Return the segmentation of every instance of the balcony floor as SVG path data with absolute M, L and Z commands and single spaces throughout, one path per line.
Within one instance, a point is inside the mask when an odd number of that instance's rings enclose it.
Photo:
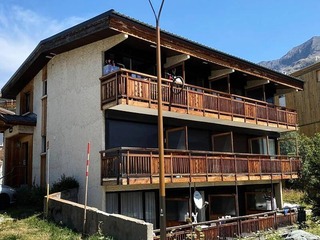
M 279 132 L 285 132 L 289 130 L 295 130 L 295 127 L 272 123 L 264 121 L 258 121 L 247 119 L 240 117 L 233 117 L 233 119 L 229 116 L 225 115 L 224 117 L 221 113 L 219 117 L 217 114 L 206 114 L 203 117 L 203 113 L 199 111 L 190 111 L 187 115 L 185 109 L 179 108 L 171 108 L 171 111 L 168 111 L 168 106 L 163 106 L 163 117 L 182 119 L 191 121 L 202 122 L 221 125 L 259 130 Z M 128 105 L 125 102 L 118 105 L 110 104 L 106 107 L 113 110 L 128 112 L 131 113 L 144 114 L 148 115 L 157 116 L 157 104 L 153 104 L 150 108 L 143 106 L 148 104 L 144 103 L 132 101 L 132 104 Z

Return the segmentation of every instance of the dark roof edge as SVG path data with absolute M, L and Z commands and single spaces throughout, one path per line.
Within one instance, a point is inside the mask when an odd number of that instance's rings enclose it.
M 183 41 L 185 41 L 195 45 L 197 45 L 210 51 L 213 51 L 220 55 L 240 61 L 244 62 L 251 65 L 256 68 L 269 72 L 269 73 L 274 75 L 274 74 L 281 77 L 285 77 L 287 79 L 291 81 L 295 81 L 298 83 L 304 83 L 304 81 L 298 78 L 278 72 L 260 65 L 247 60 L 227 53 L 221 51 L 216 49 L 200 43 L 186 38 L 170 32 L 161 29 L 161 34 L 166 34 L 173 37 L 178 38 Z M 129 16 L 120 13 L 113 10 L 113 14 L 135 22 L 149 28 L 155 29 L 155 27 L 135 19 Z
M 109 16 L 113 13 L 115 13 L 116 12 L 112 9 L 92 18 L 85 21 L 76 25 L 45 39 L 41 40 L 35 48 L 31 53 L 25 60 L 1 89 L 2 96 L 6 97 L 6 92 L 8 88 L 9 88 L 16 83 L 23 74 L 24 71 L 29 68 L 32 63 L 44 52 L 46 44 L 50 42 L 55 39 L 62 37 L 72 31 L 80 28 L 87 25 L 87 24 Z
M 37 115 L 33 113 L 29 113 L 29 114 L 24 116 L 20 115 L 4 114 L 0 114 L 0 121 L 2 121 L 7 124 L 12 125 L 17 125 L 32 126 L 36 126 L 37 120 Z
M 90 24 L 112 15 L 126 19 L 142 25 L 149 28 L 155 29 L 155 27 L 137 20 L 135 19 L 117 12 L 112 9 L 110 10 L 90 19 L 76 25 L 52 36 L 41 41 L 39 43 L 36 47 L 3 87 L 1 91 L 4 97 L 10 97 L 9 91 L 11 87 L 16 84 L 25 72 L 35 61 L 42 54 L 47 50 L 47 45 L 57 39 L 65 36 L 71 32 L 82 28 Z M 215 53 L 223 56 L 229 58 L 245 63 L 252 66 L 252 67 L 269 73 L 269 74 L 277 76 L 296 83 L 296 85 L 301 85 L 301 90 L 303 87 L 303 80 L 287 75 L 280 73 L 244 59 L 228 54 L 207 46 L 199 43 L 177 35 L 163 30 L 161 30 L 162 33 L 181 40 L 206 49 L 210 51 L 214 51 Z
M 307 73 L 314 70 L 320 69 L 320 62 L 316 62 L 318 63 L 315 63 L 302 69 L 296 71 L 290 74 L 290 75 L 294 77 L 298 77 Z

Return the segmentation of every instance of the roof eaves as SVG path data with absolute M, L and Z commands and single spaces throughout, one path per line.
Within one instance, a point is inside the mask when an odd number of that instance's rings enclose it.
M 294 77 L 300 77 L 300 76 L 312 71 L 320 69 L 320 62 L 316 62 L 318 63 L 315 63 L 311 65 L 299 70 L 292 73 L 290 75 Z
M 43 54 L 47 51 L 50 51 L 50 45 L 59 39 L 63 39 L 64 38 L 71 33 L 77 32 L 77 30 L 80 30 L 93 23 L 102 19 L 106 18 L 116 12 L 112 9 L 99 15 L 65 30 L 52 36 L 40 41 L 39 43 L 31 53 L 11 77 L 5 85 L 1 89 L 2 96 L 9 98 L 14 98 L 16 97 L 10 94 L 10 89 L 13 88 L 23 75 L 36 60 Z M 47 62 L 50 60 L 48 58 Z
M 121 17 L 139 24 L 148 28 L 155 29 L 155 27 L 132 18 L 123 14 L 117 12 L 112 9 L 97 16 L 65 30 L 41 41 L 37 46 L 18 69 L 4 86 L 2 89 L 2 93 L 4 97 L 14 98 L 15 96 L 10 95 L 10 89 L 13 88 L 23 75 L 34 62 L 43 54 L 47 51 L 50 51 L 50 45 L 59 39 L 65 39 L 68 35 L 73 34 L 85 28 L 89 25 L 100 21 L 101 20 L 110 16 Z M 161 30 L 162 33 L 189 43 L 213 52 L 224 57 L 237 61 L 248 64 L 254 68 L 264 71 L 266 71 L 270 74 L 279 77 L 295 82 L 302 90 L 303 86 L 303 81 L 294 77 L 286 75 L 261 66 L 244 59 L 228 54 L 218 50 L 199 43 L 169 32 L 167 31 Z M 48 58 L 47 62 L 50 60 Z
M 287 79 L 287 80 L 296 82 L 298 86 L 299 90 L 302 90 L 304 81 L 300 79 L 281 73 L 265 67 L 252 62 L 244 59 L 221 51 L 216 49 L 200 43 L 181 36 L 168 31 L 162 30 L 161 29 L 161 33 L 166 34 L 172 37 L 180 39 L 180 40 L 185 41 L 198 46 L 202 48 L 206 49 L 210 51 L 214 51 L 215 53 L 220 55 L 224 57 L 231 58 L 238 61 L 244 62 L 260 70 L 269 72 L 270 74 L 275 75 L 279 77 Z M 128 20 L 133 21 L 144 26 L 155 30 L 155 27 L 128 16 L 115 11 L 113 11 L 113 14 L 127 19 Z

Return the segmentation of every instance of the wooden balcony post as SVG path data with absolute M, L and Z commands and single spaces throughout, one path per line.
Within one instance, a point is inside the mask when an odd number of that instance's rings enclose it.
M 269 109 L 267 104 L 265 105 L 266 107 L 266 118 L 267 124 L 269 127 Z
M 125 83 L 126 95 L 126 103 L 128 106 L 129 100 L 129 76 L 127 71 L 125 77 L 126 81 L 125 79 L 126 85 Z M 122 76 L 122 73 L 121 74 Z
M 276 115 L 277 127 L 279 127 L 279 114 L 280 110 L 279 112 L 279 107 L 276 107 Z
M 150 182 L 152 185 L 153 181 L 153 155 L 151 150 L 150 155 Z
M 258 109 L 257 102 L 255 102 L 255 114 L 254 119 L 255 117 L 256 124 L 258 124 L 258 119 L 257 115 Z
M 151 80 L 149 77 L 148 82 L 148 107 L 151 108 L 151 99 L 152 94 L 151 91 L 152 93 L 151 86 Z
M 209 178 L 208 177 L 208 166 L 209 168 L 208 161 L 208 157 L 206 153 L 205 157 L 206 165 L 206 180 L 207 182 Z
M 190 184 L 192 182 L 193 168 L 192 169 L 191 157 L 191 153 L 188 154 L 189 160 L 189 168 L 190 176 L 189 174 L 190 180 Z
M 222 167 L 223 169 L 222 165 L 223 167 L 222 162 L 222 155 L 220 155 L 220 167 L 221 177 L 221 181 L 223 181 L 223 170 Z
M 123 162 L 122 164 L 123 159 L 122 156 L 122 152 L 121 154 L 119 150 L 118 153 L 117 158 L 118 162 L 118 166 L 117 181 L 119 185 L 120 183 L 120 177 L 122 177 L 123 169 L 122 170 L 123 166 Z
M 205 101 L 205 93 L 203 89 L 202 91 L 202 101 L 201 102 L 202 106 L 203 116 L 205 116 L 205 112 L 206 113 L 204 101 Z
M 187 110 L 187 114 L 189 114 L 190 107 L 189 94 L 189 88 L 187 85 L 186 90 L 186 98 Z
M 116 73 L 115 78 L 115 84 L 114 88 L 115 94 L 117 105 L 119 104 L 119 96 L 118 96 L 120 92 L 120 86 L 121 82 L 119 85 L 118 78 L 118 73 Z
M 127 181 L 128 185 L 129 183 L 129 173 L 130 169 L 129 171 L 130 167 L 129 169 L 130 162 L 129 158 L 130 156 L 129 155 L 129 151 L 127 151 L 127 155 L 126 159 L 127 165 L 126 163 L 127 167 L 126 169 Z
M 173 162 L 172 151 L 170 154 L 170 161 L 171 175 L 171 184 L 173 181 L 173 173 L 174 175 L 173 170 Z
M 221 110 L 219 109 L 221 109 L 220 104 L 220 98 L 221 98 L 219 93 L 218 92 L 217 97 L 218 111 L 218 119 L 220 119 L 220 114 Z
M 232 95 L 230 98 L 231 102 L 231 119 L 233 122 L 234 117 L 233 110 L 234 99 Z
M 262 172 L 263 169 L 262 169 L 261 156 L 259 155 L 259 168 L 260 168 L 260 171 L 259 172 L 260 172 L 260 181 L 262 179 L 262 175 L 263 173 Z M 258 170 L 259 170 L 259 169 Z

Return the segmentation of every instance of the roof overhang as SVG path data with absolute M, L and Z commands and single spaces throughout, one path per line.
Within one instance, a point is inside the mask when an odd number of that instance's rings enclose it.
M 35 114 L 31 113 L 24 116 L 19 115 L 5 114 L 0 114 L 0 132 L 5 132 L 3 131 L 9 130 L 9 132 L 12 132 L 13 127 L 18 126 L 23 126 L 32 127 L 36 126 L 36 122 L 37 122 Z
M 121 33 L 155 44 L 156 40 L 155 28 L 151 26 L 138 21 L 118 13 L 113 10 L 104 13 L 55 35 L 40 42 L 34 50 L 9 80 L 2 89 L 2 95 L 6 98 L 14 99 L 22 89 L 50 60 L 53 56 L 106 38 Z M 302 90 L 304 81 L 266 68 L 250 62 L 219 51 L 162 30 L 161 35 L 161 45 L 165 48 L 171 49 L 180 53 L 199 58 L 205 61 L 217 64 L 227 68 L 233 69 L 275 82 L 284 86 L 298 90 Z

